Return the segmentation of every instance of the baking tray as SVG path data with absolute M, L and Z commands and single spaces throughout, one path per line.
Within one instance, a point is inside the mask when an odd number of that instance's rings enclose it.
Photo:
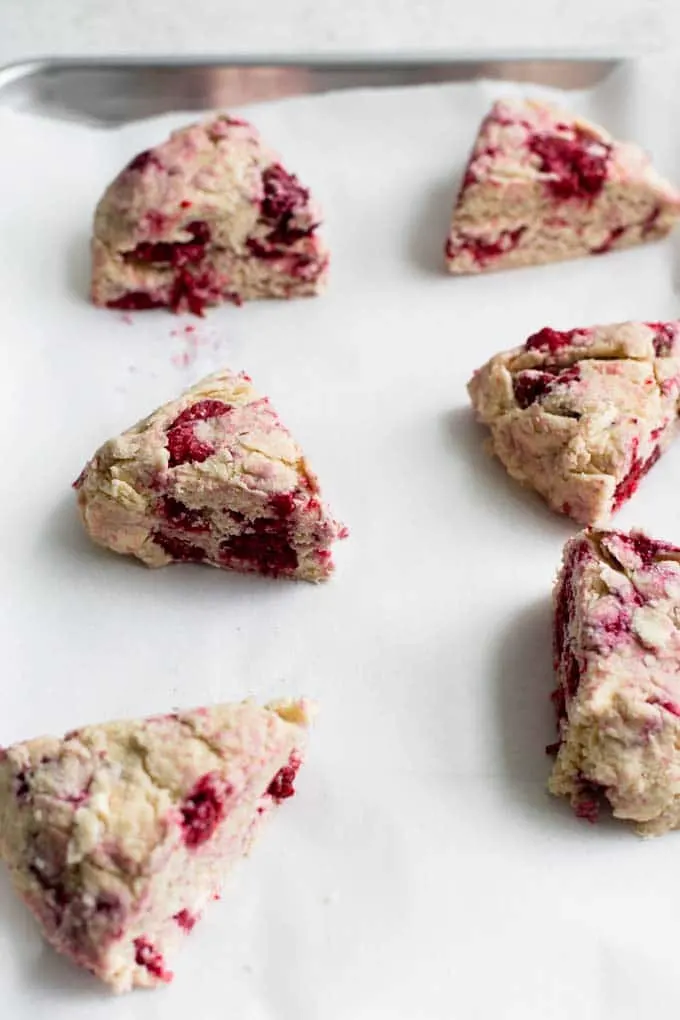
M 0 105 L 56 117 L 74 118 L 115 125 L 180 110 L 201 110 L 339 90 L 473 81 L 481 78 L 522 82 L 567 89 L 583 89 L 599 84 L 624 61 L 622 57 L 496 57 L 442 57 L 417 59 L 413 57 L 361 58 L 351 57 L 311 58 L 264 55 L 259 57 L 192 60 L 163 58 L 152 60 L 89 60 L 47 59 L 15 64 L 0 69 Z
M 3 446 L 4 514 L 0 538 L 0 644 L 4 653 L 0 744 L 93 722 L 254 695 L 258 700 L 303 693 L 321 704 L 299 790 L 173 960 L 176 982 L 166 990 L 112 1000 L 95 982 L 45 946 L 0 867 L 0 1019 L 21 1020 L 242 1020 L 570 1020 L 631 1020 L 680 1011 L 675 975 L 677 836 L 641 844 L 621 825 L 586 826 L 545 791 L 554 721 L 551 708 L 550 587 L 563 544 L 575 528 L 514 484 L 481 450 L 485 435 L 473 423 L 464 387 L 474 367 L 543 326 L 677 317 L 678 297 L 672 281 L 673 243 L 482 278 L 453 279 L 443 271 L 442 248 L 455 188 L 480 119 L 496 95 L 570 87 L 569 107 L 649 146 L 664 170 L 679 181 L 677 67 L 641 69 L 616 59 L 285 60 L 265 57 L 246 61 L 39 61 L 0 72 L 3 209 L 3 393 L 0 434 L 21 438 Z M 153 572 L 93 548 L 79 528 L 69 485 L 96 446 L 205 373 L 224 364 L 248 371 L 305 448 L 336 514 L 351 528 L 332 581 L 324 587 L 294 586 L 189 566 Z M 328 291 L 319 301 L 222 306 L 191 326 L 203 343 L 185 368 L 185 320 L 152 311 L 127 322 L 87 303 L 91 212 L 104 186 L 130 157 L 198 111 L 257 102 L 256 127 L 321 201 L 334 266 Z M 677 538 L 678 447 L 670 451 L 616 520 L 620 527 L 642 526 L 660 537 Z

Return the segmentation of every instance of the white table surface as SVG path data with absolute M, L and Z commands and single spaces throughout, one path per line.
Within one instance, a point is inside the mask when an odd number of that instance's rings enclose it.
M 433 0 L 190 0 L 117 0 L 107 3 L 97 0 L 0 0 L 0 65 L 36 56 L 116 54 L 245 54 L 251 52 L 438 52 L 508 50 L 645 53 L 673 45 L 680 37 L 680 6 L 676 0 Z

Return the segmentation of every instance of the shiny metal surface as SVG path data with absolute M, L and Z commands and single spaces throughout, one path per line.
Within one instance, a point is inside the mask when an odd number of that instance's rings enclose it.
M 603 80 L 622 61 L 617 58 L 542 59 L 531 57 L 509 59 L 389 57 L 384 59 L 263 57 L 198 60 L 45 60 L 13 65 L 0 70 L 0 106 L 61 118 L 85 120 L 105 125 L 115 125 L 178 110 L 198 110 L 343 89 L 457 82 L 488 78 L 522 81 L 565 88 L 587 88 Z

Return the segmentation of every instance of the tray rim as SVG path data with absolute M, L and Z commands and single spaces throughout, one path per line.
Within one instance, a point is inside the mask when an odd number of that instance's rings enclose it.
M 109 71 L 174 70 L 203 69 L 213 67 L 255 68 L 260 67 L 305 68 L 322 71 L 380 70 L 437 67 L 460 65 L 518 63 L 570 64 L 584 66 L 602 65 L 603 74 L 634 58 L 630 52 L 622 50 L 595 50 L 576 53 L 571 50 L 527 50 L 449 51 L 445 50 L 423 53 L 404 51 L 383 54 L 330 52 L 318 54 L 268 52 L 236 55 L 216 55 L 64 56 L 37 56 L 0 65 L 0 95 L 6 87 L 46 72 L 50 73 L 105 70 Z

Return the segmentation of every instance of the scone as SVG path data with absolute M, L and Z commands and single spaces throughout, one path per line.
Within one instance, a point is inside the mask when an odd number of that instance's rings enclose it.
M 276 703 L 263 709 L 249 702 L 87 727 L 68 733 L 63 739 L 43 737 L 14 745 L 0 752 L 0 854 L 9 869 L 14 886 L 37 919 L 48 942 L 118 991 L 171 981 L 165 957 L 196 923 L 205 905 L 217 896 L 226 873 L 248 850 L 267 814 L 283 800 L 294 794 L 294 778 L 302 758 L 310 706 L 300 701 Z
M 477 419 L 491 429 L 491 448 L 513 478 L 535 489 L 553 509 L 585 524 L 606 522 L 636 490 L 642 478 L 660 458 L 674 436 L 680 387 L 680 322 L 658 323 L 628 323 L 559 332 L 548 327 L 529 337 L 524 345 L 497 355 L 474 374 L 468 388 Z
M 561 731 L 550 789 L 555 795 L 568 797 L 578 815 L 594 821 L 601 803 L 608 801 L 616 817 L 634 822 L 642 835 L 661 834 L 680 825 L 680 548 L 636 532 L 627 533 L 589 530 L 570 540 L 565 547 L 562 567 L 554 590 L 554 657 L 558 684 L 554 696 Z
M 495 103 L 479 131 L 457 201 L 446 247 L 446 264 L 452 274 L 467 274 L 550 262 L 627 247 L 665 236 L 680 217 L 680 193 L 656 172 L 643 150 L 636 145 L 615 141 L 604 129 L 543 102 L 502 100 Z
M 93 243 L 92 300 L 98 305 L 127 310 L 163 307 L 202 314 L 206 306 L 228 301 L 238 304 L 254 298 L 285 298 L 314 295 L 323 287 L 329 256 L 317 234 L 321 214 L 304 186 L 282 166 L 277 155 L 264 146 L 256 130 L 243 120 L 224 115 L 174 132 L 166 142 L 136 156 L 111 184 L 96 207 Z
M 302 452 L 265 397 L 258 396 L 248 376 L 224 370 L 206 378 L 98 450 L 74 484 L 82 519 L 90 538 L 115 552 L 135 556 L 152 568 L 175 562 L 195 562 L 272 576 L 321 581 L 333 571 L 331 547 L 335 539 L 345 537 L 348 530 L 336 522 L 322 502 L 318 482 Z

